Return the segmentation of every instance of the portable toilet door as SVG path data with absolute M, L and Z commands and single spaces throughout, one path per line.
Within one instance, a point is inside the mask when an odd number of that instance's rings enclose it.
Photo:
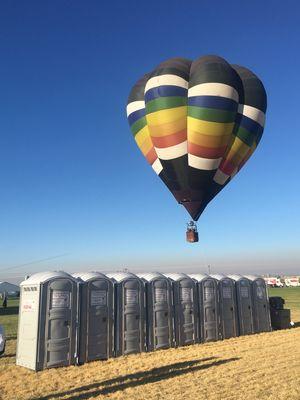
M 182 346 L 192 344 L 198 341 L 197 316 L 198 312 L 197 301 L 196 284 L 194 280 L 185 274 L 173 273 L 175 274 L 164 274 L 172 281 L 173 295 L 174 330 L 176 346 Z
M 160 273 L 156 272 L 152 273 L 142 273 L 137 275 L 144 281 L 146 293 L 146 343 L 147 351 L 152 351 L 171 347 L 173 344 L 173 332 L 172 309 L 172 289 L 170 280 Z
M 251 282 L 246 278 L 242 276 L 238 275 L 230 275 L 229 277 L 235 281 L 236 294 L 237 304 L 238 317 L 239 329 L 239 335 L 246 335 L 254 333 L 253 323 L 252 300 L 251 286 Z
M 42 370 L 46 368 L 65 366 L 75 364 L 76 356 L 76 330 L 77 308 L 77 280 L 73 277 L 66 273 L 60 272 L 45 272 L 34 274 L 28 279 L 21 283 L 21 292 L 19 318 L 17 351 L 16 364 L 35 370 Z
M 238 326 L 236 305 L 235 290 L 235 284 L 233 280 L 220 274 L 210 276 L 217 280 L 218 290 L 219 314 L 219 338 L 225 339 L 238 336 Z
M 115 356 L 119 356 L 123 354 L 139 353 L 145 351 L 145 321 L 144 298 L 145 294 L 143 281 L 134 274 L 124 272 L 123 272 L 105 274 L 110 278 L 114 280 L 115 324 L 114 337 L 115 335 Z
M 85 272 L 73 274 L 76 278 L 80 278 L 83 282 L 80 292 L 80 302 L 79 343 L 78 350 L 79 364 L 96 360 L 107 359 L 112 356 L 113 348 L 113 284 L 111 280 L 103 274 L 99 272 Z
M 215 341 L 219 339 L 219 325 L 218 304 L 217 281 L 213 278 L 209 276 L 200 274 L 189 274 L 190 277 L 194 279 L 197 283 L 198 289 L 198 301 L 199 313 L 198 311 L 199 318 L 198 322 L 199 326 L 199 341 L 204 342 Z
M 256 333 L 263 332 L 267 332 L 271 331 L 271 326 L 270 311 L 268 295 L 265 281 L 263 278 L 250 275 L 246 277 L 251 281 L 252 297 L 253 318 L 254 324 L 254 332 Z

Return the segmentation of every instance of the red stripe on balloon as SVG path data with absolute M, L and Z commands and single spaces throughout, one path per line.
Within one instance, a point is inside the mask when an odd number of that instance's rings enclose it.
M 223 160 L 219 167 L 220 170 L 224 173 L 228 175 L 231 175 L 235 170 L 237 166 L 228 160 Z
M 227 146 L 223 146 L 218 148 L 211 148 L 197 145 L 197 144 L 192 143 L 188 143 L 188 153 L 196 156 L 206 158 L 213 159 L 222 157 L 225 153 L 226 152 Z

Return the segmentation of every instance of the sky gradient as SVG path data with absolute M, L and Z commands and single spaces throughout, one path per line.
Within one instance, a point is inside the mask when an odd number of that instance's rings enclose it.
M 208 263 L 213 272 L 300 273 L 300 205 L 299 158 L 300 138 L 297 120 L 299 104 L 299 72 L 300 6 L 296 1 L 276 2 L 239 2 L 183 1 L 165 1 L 139 2 L 60 1 L 3 1 L 0 5 L 0 253 L 0 279 L 17 279 L 28 272 L 58 268 L 71 271 L 87 269 L 107 270 L 128 267 L 134 271 L 148 269 L 194 271 L 206 271 Z M 163 60 L 177 56 L 193 59 L 206 54 L 218 54 L 230 62 L 248 67 L 262 79 L 269 97 L 265 131 L 258 149 L 240 173 L 210 204 L 199 220 L 199 244 L 185 243 L 185 224 L 189 219 L 183 207 L 179 206 L 143 158 L 133 139 L 127 122 L 125 109 L 128 94 L 135 81 Z

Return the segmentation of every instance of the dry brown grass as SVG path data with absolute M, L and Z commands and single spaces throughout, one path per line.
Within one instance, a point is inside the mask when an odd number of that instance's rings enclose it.
M 38 399 L 42 400 L 59 399 L 75 400 L 80 399 L 132 399 L 147 400 L 157 399 L 180 400 L 197 399 L 230 400 L 236 399 L 251 400 L 300 399 L 300 327 L 294 329 L 241 337 L 218 342 L 123 357 L 102 362 L 95 362 L 81 366 L 47 370 L 37 373 L 14 365 L 15 340 L 9 341 L 6 358 L 0 359 L 0 399 L 15 400 Z

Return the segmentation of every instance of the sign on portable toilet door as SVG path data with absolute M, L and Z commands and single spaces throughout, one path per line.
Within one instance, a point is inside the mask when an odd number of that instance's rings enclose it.
M 70 292 L 68 291 L 53 290 L 52 293 L 51 300 L 52 308 L 69 308 L 70 302 Z
M 96 305 L 106 306 L 107 302 L 107 292 L 103 290 L 92 290 L 91 293 L 91 306 L 98 306 Z

